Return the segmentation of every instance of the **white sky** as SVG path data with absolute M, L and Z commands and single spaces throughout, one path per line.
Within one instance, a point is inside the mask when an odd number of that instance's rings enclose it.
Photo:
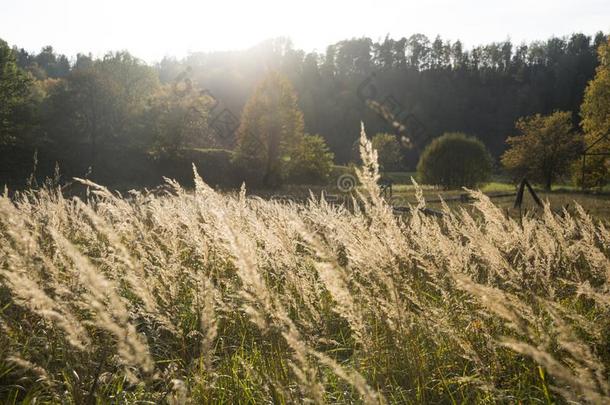
M 319 0 L 217 0 L 213 1 L 179 0 L 0 0 L 0 39 L 35 52 L 45 45 L 53 45 L 57 51 L 73 56 L 78 52 L 100 55 L 109 50 L 127 50 L 150 63 L 168 55 L 182 57 L 190 52 L 247 48 L 265 39 L 280 36 L 289 36 L 298 48 L 323 51 L 328 44 L 347 38 L 366 36 L 378 41 L 388 34 L 393 37 L 409 36 L 414 33 L 424 33 L 432 39 L 438 34 L 447 39 L 461 39 L 467 47 L 510 38 L 514 43 L 582 32 L 591 35 L 600 30 L 610 33 L 610 0 L 453 0 L 410 1 L 384 0 L 369 1 Z

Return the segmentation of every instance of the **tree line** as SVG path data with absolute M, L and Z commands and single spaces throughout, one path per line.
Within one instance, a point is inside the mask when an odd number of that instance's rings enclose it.
M 188 159 L 197 151 L 233 159 L 247 149 L 243 144 L 244 119 L 248 120 L 247 101 L 270 73 L 275 72 L 286 78 L 296 95 L 294 101 L 302 117 L 297 133 L 318 135 L 305 138 L 313 149 L 304 150 L 302 145 L 292 151 L 292 156 L 307 156 L 317 150 L 339 163 L 347 163 L 355 159 L 354 146 L 362 120 L 370 133 L 400 134 L 411 142 L 401 148 L 400 168 L 414 169 L 426 143 L 446 132 L 463 132 L 481 139 L 497 163 L 507 147 L 506 139 L 519 131 L 514 124 L 522 117 L 568 110 L 571 124 L 577 129 L 581 122 L 580 109 L 587 84 L 592 80 L 599 65 L 598 48 L 608 40 L 601 32 L 592 37 L 580 33 L 517 45 L 508 40 L 465 49 L 460 41 L 451 42 L 438 37 L 432 40 L 420 34 L 398 39 L 387 37 L 382 41 L 360 38 L 345 40 L 329 46 L 324 53 L 308 53 L 294 48 L 289 40 L 282 38 L 270 40 L 248 50 L 226 52 L 194 53 L 182 59 L 166 58 L 155 64 L 147 64 L 127 52 L 113 52 L 97 58 L 82 53 L 71 59 L 47 46 L 36 54 L 0 41 L 1 86 L 0 91 L 0 143 L 5 154 L 19 147 L 23 150 L 39 149 L 66 161 L 80 161 L 79 170 L 86 166 L 110 168 L 118 153 L 150 159 Z M 405 118 L 417 123 L 418 130 L 394 125 Z M 371 97 L 396 120 L 371 107 Z M 274 176 L 274 169 L 261 176 Z M 233 118 L 233 124 L 222 118 Z M 320 169 L 312 166 L 310 173 Z

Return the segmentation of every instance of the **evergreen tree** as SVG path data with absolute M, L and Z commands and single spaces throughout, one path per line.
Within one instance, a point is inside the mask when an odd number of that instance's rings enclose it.
M 285 166 L 296 154 L 304 136 L 304 124 L 303 115 L 298 106 L 296 93 L 289 81 L 277 72 L 270 72 L 258 86 L 244 108 L 238 133 L 238 144 L 236 154 L 236 161 L 250 176 L 254 181 L 261 181 L 266 186 L 277 186 L 285 175 Z
M 19 135 L 19 133 L 27 123 L 22 122 L 19 116 L 19 113 L 26 103 L 31 81 L 27 74 L 18 67 L 13 53 L 6 42 L 0 39 L 0 144 L 14 142 Z

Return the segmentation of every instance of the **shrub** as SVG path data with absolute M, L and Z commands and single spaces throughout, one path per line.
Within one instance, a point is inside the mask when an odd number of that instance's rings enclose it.
M 474 137 L 470 137 L 462 133 L 447 133 L 429 143 L 421 156 L 417 168 L 418 178 L 425 184 L 431 184 L 440 185 L 446 188 L 473 187 L 489 180 L 492 168 L 492 158 L 482 142 Z
M 297 148 L 287 165 L 288 167 L 288 180 L 297 183 L 322 183 L 327 181 L 333 169 L 333 161 L 334 155 L 329 150 L 323 138 L 318 135 L 306 135 L 301 143 Z

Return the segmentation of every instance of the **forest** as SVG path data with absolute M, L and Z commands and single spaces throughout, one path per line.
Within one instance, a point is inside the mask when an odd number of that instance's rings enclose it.
M 242 111 L 259 84 L 271 73 L 278 73 L 293 90 L 305 134 L 315 135 L 320 148 L 333 156 L 335 165 L 358 161 L 357 140 L 361 121 L 370 133 L 391 133 L 402 141 L 400 170 L 414 170 L 425 145 L 446 132 L 462 132 L 480 139 L 492 155 L 495 171 L 501 170 L 500 157 L 508 147 L 507 138 L 516 134 L 515 124 L 520 117 L 564 111 L 570 112 L 573 129 L 581 128 L 580 108 L 588 81 L 592 80 L 599 64 L 597 48 L 608 40 L 602 31 L 592 37 L 580 33 L 515 45 L 509 40 L 464 49 L 462 42 L 428 38 L 420 34 L 396 39 L 388 37 L 378 43 L 367 37 L 344 40 L 328 46 L 325 53 L 307 53 L 292 46 L 290 39 L 276 38 L 242 51 L 193 53 L 182 59 L 168 57 L 149 65 L 126 51 L 110 52 L 99 58 L 84 53 L 71 57 L 56 53 L 51 45 L 34 52 L 0 41 L 0 62 L 8 91 L 3 91 L 2 124 L 0 135 L 0 183 L 22 188 L 34 170 L 39 179 L 53 175 L 57 164 L 65 176 L 85 176 L 117 187 L 150 186 L 160 183 L 165 175 L 190 182 L 190 165 L 194 162 L 202 166 L 202 176 L 212 184 L 236 186 L 249 177 L 251 168 L 232 164 L 238 146 Z M 296 176 L 286 182 L 309 182 L 311 176 Z

